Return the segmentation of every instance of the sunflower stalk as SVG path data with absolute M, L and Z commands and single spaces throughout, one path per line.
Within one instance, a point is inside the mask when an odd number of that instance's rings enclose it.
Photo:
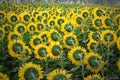
M 46 70 L 46 74 L 48 71 L 48 61 L 47 57 L 45 58 L 45 62 L 46 66 L 45 64 Z M 44 54 L 45 56 L 46 54 L 45 50 L 42 50 L 42 51 Z
M 63 55 L 60 51 L 59 49 L 56 50 L 59 52 L 60 56 L 61 64 L 61 68 L 64 69 L 64 67 L 63 63 L 64 63 L 63 59 L 64 59 Z
M 95 63 L 96 61 L 99 66 L 102 76 L 104 77 L 104 73 L 101 66 L 102 66 L 98 60 L 97 59 L 96 57 Z
M 109 61 L 110 49 L 110 36 L 108 36 L 108 40 L 107 47 L 107 60 L 106 63 L 107 61 L 108 72 L 109 74 Z
M 84 65 L 82 57 L 82 55 L 80 54 L 77 55 L 80 57 L 80 61 L 82 64 L 82 76 L 84 80 L 85 71 L 84 70 Z
M 20 52 L 22 54 L 21 59 L 22 59 L 22 63 L 25 64 L 24 55 L 24 54 L 21 49 L 21 48 L 17 46 L 17 47 L 19 51 L 17 52 Z

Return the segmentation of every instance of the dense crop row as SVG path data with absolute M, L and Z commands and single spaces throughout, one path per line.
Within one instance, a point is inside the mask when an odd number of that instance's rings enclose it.
M 4 3 L 0 5 L 0 79 L 3 80 L 41 80 L 39 79 L 46 80 L 94 80 L 115 79 L 120 78 L 120 37 L 119 39 L 120 33 L 120 8 L 116 7 L 105 6 L 97 5 L 81 5 L 57 4 L 53 3 L 51 4 L 43 3 L 37 2 L 39 3 L 18 3 L 13 2 L 8 4 Z

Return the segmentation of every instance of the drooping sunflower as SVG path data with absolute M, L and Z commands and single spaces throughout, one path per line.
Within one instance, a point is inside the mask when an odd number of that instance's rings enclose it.
M 30 33 L 33 33 L 37 31 L 37 27 L 35 23 L 31 22 L 30 22 L 27 27 L 27 31 Z
M 20 59 L 22 56 L 23 51 L 26 49 L 26 46 L 24 42 L 20 40 L 16 41 L 17 40 L 11 40 L 13 41 L 9 41 L 8 46 L 9 55 L 16 58 Z
M 8 34 L 8 39 L 9 41 L 16 40 L 21 40 L 22 39 L 22 35 L 16 32 L 17 31 L 13 31 Z
M 87 49 L 91 52 L 96 52 L 98 47 L 99 42 L 92 40 L 90 40 L 87 44 Z
M 16 24 L 14 28 L 14 32 L 18 32 L 16 33 L 21 34 L 23 35 L 26 31 L 27 33 L 27 26 L 23 23 L 20 23 Z
M 42 24 L 46 24 L 47 26 L 48 22 L 48 18 L 44 17 L 43 17 L 41 21 Z
M 31 58 L 32 51 L 27 45 L 22 52 L 21 57 L 18 59 L 25 62 Z
M 67 74 L 66 70 L 64 69 L 56 69 L 54 70 L 48 74 L 47 79 L 48 80 L 73 80 L 71 78 L 71 74 Z
M 75 23 L 76 28 L 77 27 L 82 25 L 83 23 L 84 25 L 84 20 L 82 16 L 80 15 L 75 15 L 75 19 L 74 17 Z
M 48 53 L 49 55 L 48 50 L 48 46 L 44 45 L 45 44 L 41 44 L 39 45 L 35 48 L 35 49 L 34 53 L 36 58 L 40 60 L 43 60 L 45 59 L 49 56 Z
M 117 39 L 117 36 L 114 31 L 109 30 L 105 30 L 101 32 L 103 33 L 100 34 L 100 38 L 103 44 L 107 44 L 111 45 L 115 43 Z
M 75 65 L 82 65 L 83 64 L 83 60 L 87 53 L 86 49 L 83 48 L 79 46 L 72 48 L 68 54 L 68 57 L 71 62 Z
M 92 24 L 95 29 L 99 29 L 104 27 L 102 26 L 106 23 L 102 23 L 103 21 L 102 22 L 103 18 L 101 17 L 97 18 L 99 17 L 97 17 L 92 20 Z
M 0 74 L 0 80 L 9 80 L 9 78 L 5 73 L 4 75 L 1 71 Z
M 0 22 L 2 22 L 6 20 L 6 12 L 2 10 L 0 12 Z
M 29 12 L 25 11 L 26 12 L 23 12 L 20 14 L 19 15 L 22 22 L 27 23 L 31 21 L 31 19 L 32 21 L 31 16 Z
M 83 79 L 85 80 L 104 80 L 104 78 L 99 75 L 101 74 L 91 74 L 93 75 L 88 75 L 88 76 Z
M 118 70 L 120 71 L 120 58 L 117 63 Z
M 77 36 L 72 33 L 70 34 L 68 34 L 64 35 L 63 39 L 63 43 L 66 48 L 71 48 L 78 45 L 78 43 Z
M 113 22 L 112 18 L 108 17 L 104 17 L 102 21 L 104 29 L 105 28 L 111 28 L 112 25 L 113 27 Z
M 38 12 L 40 13 L 36 15 L 35 20 L 36 21 L 37 21 L 41 22 L 43 18 L 42 13 Z
M 42 34 L 41 32 L 39 36 L 42 38 L 42 42 L 46 44 L 50 42 L 49 39 L 50 41 L 49 37 L 50 39 L 50 33 L 47 31 L 43 31 Z
M 48 26 L 52 28 L 53 27 L 54 27 L 56 23 L 54 22 L 56 22 L 55 19 L 51 18 L 48 20 Z
M 100 33 L 96 31 L 92 32 L 94 31 L 90 31 L 89 35 L 88 36 L 90 41 L 95 41 L 99 42 L 100 38 Z
M 33 35 L 31 39 L 30 40 L 30 46 L 35 49 L 36 47 L 37 46 L 41 44 L 42 42 L 42 38 L 38 35 Z
M 3 40 L 4 36 L 5 38 L 5 33 L 3 29 L 1 27 L 0 29 L 0 40 Z
M 2 27 L 5 33 L 10 33 L 8 32 L 12 31 L 12 25 L 7 23 L 6 22 L 3 26 L 2 24 Z
M 9 23 L 13 24 L 19 21 L 20 19 L 19 15 L 13 12 L 9 12 L 8 14 L 7 12 L 7 16 L 8 22 L 11 22 Z
M 49 54 L 48 54 L 50 58 L 55 59 L 60 58 L 60 54 L 62 53 L 62 47 L 59 42 L 51 42 L 49 46 Z
M 87 19 L 90 17 L 90 13 L 89 9 L 83 9 L 80 14 L 82 17 L 82 18 Z
M 33 18 L 35 18 L 39 13 L 39 11 L 34 9 L 34 11 L 33 9 L 31 13 Z
M 48 11 L 43 11 L 42 14 L 43 17 L 49 18 L 49 14 Z
M 103 17 L 104 16 L 106 12 L 103 8 L 99 7 L 95 7 L 92 11 L 92 14 L 94 15 L 94 19 L 96 17 Z
M 49 39 L 50 43 L 52 41 L 57 42 L 55 41 L 60 41 L 61 36 L 59 32 L 57 31 L 58 30 L 52 29 L 50 30 Z
M 36 29 L 37 32 L 41 32 L 46 29 L 46 26 L 40 22 L 37 22 L 35 23 L 37 27 L 37 31 Z
M 64 22 L 66 23 L 63 23 L 61 27 L 61 30 L 64 34 L 68 33 L 67 34 L 74 32 L 74 28 L 75 29 L 72 23 Z
M 120 37 L 119 37 L 116 42 L 117 43 L 117 47 L 120 51 Z
M 84 59 L 84 64 L 86 64 L 86 68 L 92 72 L 98 73 L 102 68 L 104 65 L 104 61 L 102 60 L 102 56 L 99 55 L 99 54 L 92 52 L 91 52 L 87 54 Z
M 41 66 L 37 64 L 30 62 L 23 64 L 19 69 L 18 74 L 19 80 L 32 80 L 30 79 L 35 80 L 41 80 L 43 77 L 43 72 Z
M 120 14 L 117 14 L 114 19 L 114 22 L 118 25 L 120 25 Z
M 66 22 L 65 19 L 65 17 L 57 16 L 56 18 L 56 22 L 55 22 L 57 27 L 60 29 L 60 28 L 62 25 L 62 24 Z

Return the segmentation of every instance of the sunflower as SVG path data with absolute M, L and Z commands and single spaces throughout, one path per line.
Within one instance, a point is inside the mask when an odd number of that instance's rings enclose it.
M 90 13 L 89 9 L 84 9 L 82 10 L 80 16 L 81 14 L 82 18 L 87 19 L 90 17 Z
M 41 66 L 37 64 L 30 62 L 23 64 L 19 69 L 18 74 L 19 80 L 41 80 L 43 77 L 43 72 Z
M 2 27 L 5 33 L 10 33 L 8 32 L 12 31 L 12 25 L 7 23 L 6 23 L 2 25 Z
M 85 80 L 104 80 L 104 78 L 103 78 L 98 74 L 91 74 L 93 75 L 88 75 L 88 76 L 83 79 Z
M 108 44 L 111 45 L 115 43 L 117 39 L 117 35 L 113 32 L 115 31 L 107 30 L 106 30 L 102 31 L 102 33 L 100 34 L 100 38 L 101 40 L 104 44 Z
M 83 23 L 84 25 L 84 20 L 82 16 L 80 15 L 75 15 L 75 19 L 74 17 L 75 23 L 76 28 L 77 27 L 82 25 Z
M 99 29 L 104 27 L 102 26 L 106 23 L 102 23 L 103 21 L 102 22 L 103 18 L 101 17 L 97 18 L 99 17 L 97 17 L 92 20 L 92 24 L 95 29 Z
M 120 14 L 117 14 L 114 19 L 114 22 L 118 25 L 120 25 Z
M 22 35 L 16 32 L 17 31 L 13 31 L 9 33 L 8 36 L 8 40 L 10 41 L 14 40 L 18 40 L 22 39 Z
M 56 23 L 55 24 L 55 19 L 51 18 L 48 20 L 48 26 L 50 27 L 54 27 Z
M 42 13 L 40 13 L 36 15 L 35 20 L 36 21 L 37 21 L 41 22 L 43 18 Z
M 99 42 L 100 38 L 100 33 L 96 31 L 92 32 L 94 31 L 90 31 L 89 35 L 88 36 L 90 41 L 95 41 Z
M 9 12 L 7 15 L 8 23 L 9 21 L 12 25 L 13 24 L 19 21 L 20 17 L 19 19 L 19 15 L 13 12 Z
M 51 29 L 50 32 L 49 36 L 49 40 L 50 42 L 53 41 L 60 41 L 61 36 L 57 30 L 53 29 Z
M 43 17 L 41 21 L 42 24 L 46 24 L 47 26 L 48 22 L 48 18 L 44 17 Z
M 36 58 L 40 60 L 46 59 L 48 56 L 48 46 L 42 45 L 44 44 L 39 44 L 41 45 L 38 45 L 35 49 L 34 53 Z
M 87 53 L 87 51 L 83 48 L 79 46 L 75 47 L 73 47 L 68 54 L 68 57 L 71 62 L 72 60 L 72 63 L 76 65 L 80 65 L 83 64 L 82 60 L 83 60 Z
M 47 31 L 43 31 L 42 34 L 41 32 L 39 36 L 42 38 L 42 42 L 44 42 L 46 44 L 51 41 L 49 41 L 50 39 L 50 33 Z
M 43 11 L 42 14 L 43 17 L 49 18 L 49 14 L 48 11 Z
M 78 45 L 78 43 L 77 36 L 72 33 L 70 34 L 66 34 L 63 38 L 63 42 L 65 47 L 67 48 L 71 48 Z
M 15 25 L 14 32 L 17 32 L 19 34 L 25 34 L 23 33 L 27 32 L 27 26 L 23 23 L 19 23 Z
M 5 33 L 3 29 L 1 27 L 0 29 L 0 40 L 3 40 L 4 36 L 5 38 Z
M 18 59 L 25 62 L 26 61 L 30 59 L 32 57 L 30 56 L 32 53 L 32 51 L 27 45 L 22 52 L 21 57 Z
M 120 37 L 118 38 L 116 44 L 117 42 L 117 47 L 120 51 Z
M 118 26 L 116 27 L 118 27 L 116 31 L 115 31 L 118 38 L 120 35 L 120 25 Z
M 104 61 L 102 60 L 102 56 L 100 56 L 100 55 L 96 53 L 91 52 L 85 56 L 84 60 L 84 64 L 86 64 L 86 68 L 90 70 L 92 72 L 98 73 L 102 68 L 104 65 Z
M 62 53 L 62 47 L 59 42 L 51 42 L 49 46 L 49 54 L 47 54 L 51 57 L 49 58 L 55 59 L 60 58 L 60 54 Z
M 31 22 L 30 22 L 27 27 L 27 31 L 30 33 L 33 33 L 37 31 L 37 27 L 35 23 Z
M 4 75 L 1 71 L 0 74 L 0 80 L 9 80 L 9 78 L 5 73 Z
M 39 13 L 39 11 L 34 9 L 34 11 L 33 9 L 31 13 L 33 18 L 35 18 Z
M 23 52 L 26 48 L 25 42 L 24 44 L 23 41 L 19 40 L 18 41 L 14 40 L 10 41 L 9 40 L 8 47 L 9 55 L 13 57 L 15 57 L 19 59 L 23 56 L 22 55 Z
M 40 32 L 46 29 L 46 26 L 40 22 L 36 22 L 35 25 L 36 23 L 37 29 L 37 30 L 35 31 Z
M 118 70 L 120 70 L 120 58 L 117 63 Z
M 55 22 L 57 27 L 60 28 L 61 27 L 64 22 L 65 24 L 65 17 L 57 16 L 56 18 L 56 22 Z
M 67 33 L 68 34 L 74 32 L 74 27 L 72 23 L 65 22 L 67 23 L 63 23 L 61 27 L 61 31 L 65 34 Z
M 71 80 L 71 74 L 67 74 L 66 70 L 64 69 L 56 69 L 54 70 L 48 74 L 47 79 L 48 80 Z
M 98 47 L 99 42 L 92 40 L 90 40 L 87 44 L 87 49 L 91 52 L 96 52 Z
M 111 28 L 113 26 L 113 22 L 112 18 L 108 17 L 104 17 L 102 21 L 103 25 L 104 23 L 103 27 L 106 28 Z
M 23 13 L 19 14 L 20 17 L 22 22 L 27 23 L 31 21 L 32 20 L 31 17 L 30 13 L 26 11 L 27 12 L 21 12 Z
M 95 7 L 92 11 L 92 14 L 94 15 L 94 19 L 96 17 L 103 17 L 105 15 L 106 11 L 103 9 L 99 7 Z
M 30 46 L 35 49 L 36 47 L 37 46 L 41 44 L 42 43 L 42 39 L 39 35 L 35 35 L 31 37 L 33 38 L 30 39 Z
M 0 22 L 2 22 L 6 20 L 6 12 L 2 10 L 0 12 Z

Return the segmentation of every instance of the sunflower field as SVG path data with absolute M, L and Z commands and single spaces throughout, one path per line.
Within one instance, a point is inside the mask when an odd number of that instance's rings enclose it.
M 120 7 L 115 6 L 95 5 L 90 5 L 68 4 L 46 3 L 42 2 L 38 2 L 30 3 L 32 2 L 22 3 L 18 3 L 14 2 L 8 3 L 4 2 L 0 4 L 0 80 L 120 80 L 120 22 Z

